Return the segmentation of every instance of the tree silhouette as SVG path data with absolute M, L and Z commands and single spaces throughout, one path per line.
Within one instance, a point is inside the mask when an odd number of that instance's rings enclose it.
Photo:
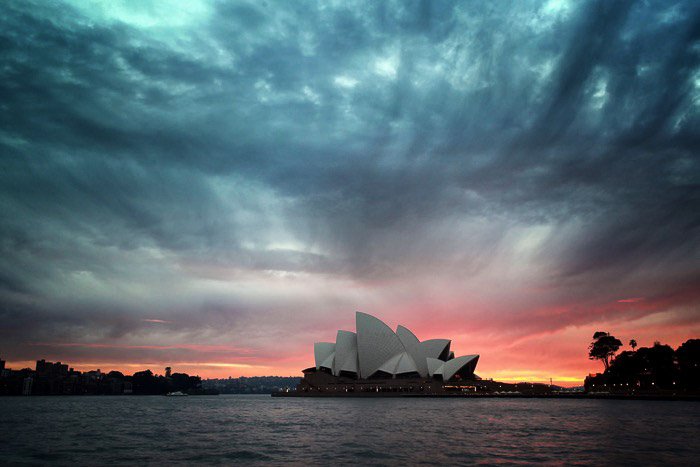
M 634 350 L 637 346 L 638 345 L 636 340 L 635 339 L 631 339 L 629 342 L 629 346 L 632 348 L 633 352 Z
M 596 359 L 603 361 L 605 369 L 607 372 L 610 362 L 610 357 L 612 357 L 622 345 L 622 342 L 607 332 L 598 331 L 593 336 L 593 341 L 589 347 L 589 358 L 592 360 Z

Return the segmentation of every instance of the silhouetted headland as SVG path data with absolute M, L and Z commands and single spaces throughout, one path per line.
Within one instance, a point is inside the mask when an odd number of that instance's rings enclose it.
M 656 341 L 652 347 L 642 347 L 636 350 L 637 344 L 634 339 L 630 340 L 630 349 L 615 355 L 622 345 L 620 340 L 605 332 L 596 332 L 593 337 L 593 341 L 589 347 L 589 358 L 601 360 L 604 365 L 604 372 L 587 376 L 584 383 L 585 391 L 590 394 L 635 395 L 700 395 L 700 339 L 691 339 L 685 342 L 675 350 L 671 347 Z

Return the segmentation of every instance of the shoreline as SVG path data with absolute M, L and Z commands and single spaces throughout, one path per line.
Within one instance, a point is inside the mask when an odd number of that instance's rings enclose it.
M 272 393 L 270 397 L 315 398 L 345 398 L 349 397 L 354 398 L 446 398 L 473 399 L 493 398 L 510 399 L 569 399 L 592 400 L 615 400 L 670 401 L 685 401 L 700 402 L 700 395 L 683 395 L 673 394 L 665 395 L 661 394 L 655 395 L 635 395 L 613 394 L 412 394 L 390 393 L 347 393 L 343 394 L 331 393 L 302 394 L 294 392 L 282 392 L 278 393 Z

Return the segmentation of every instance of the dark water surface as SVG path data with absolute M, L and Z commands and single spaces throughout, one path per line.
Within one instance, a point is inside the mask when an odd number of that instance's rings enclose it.
M 252 463 L 293 464 L 491 464 L 532 463 L 598 465 L 700 465 L 700 402 L 524 399 L 324 399 L 272 398 L 268 396 L 212 396 L 169 398 L 158 396 L 79 396 L 75 397 L 0 397 L 0 464 L 174 464 L 248 464 Z

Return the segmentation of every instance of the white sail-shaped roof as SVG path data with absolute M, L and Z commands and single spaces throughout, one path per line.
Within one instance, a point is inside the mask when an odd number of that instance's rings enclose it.
M 405 350 L 398 337 L 387 325 L 380 320 L 370 315 L 360 312 L 356 312 L 356 322 L 359 368 L 361 378 L 368 378 L 378 370 L 382 365 L 393 357 L 405 351 Z
M 417 366 L 415 362 L 408 352 L 403 352 L 395 370 L 396 375 L 400 374 L 413 373 L 419 373 Z
M 379 370 L 394 376 L 399 374 L 412 373 L 418 372 L 415 364 L 411 356 L 407 352 L 403 352 L 391 358 L 382 365 Z
M 448 339 L 432 339 L 421 342 L 421 347 L 423 354 L 427 358 L 434 358 L 442 360 L 446 360 L 449 354 L 449 350 L 451 341 Z
M 450 380 L 454 375 L 465 367 L 470 365 L 473 367 L 470 369 L 472 373 L 480 356 L 476 355 L 467 355 L 463 356 L 457 357 L 446 362 L 442 366 L 442 377 L 444 381 Z
M 396 375 L 396 370 L 400 360 L 404 353 L 396 355 L 388 360 L 382 364 L 378 370 L 392 375 Z
M 427 358 L 427 363 L 429 375 L 431 377 L 437 374 L 441 374 L 441 370 L 444 363 L 443 361 L 435 358 Z M 440 373 L 437 372 L 439 371 Z
M 322 342 L 313 344 L 316 369 L 322 368 L 331 370 L 334 375 L 338 376 L 343 372 L 356 373 L 360 379 L 366 379 L 379 371 L 395 376 L 399 374 L 417 373 L 422 377 L 441 376 L 444 382 L 452 379 L 454 375 L 466 369 L 468 373 L 473 373 L 479 357 L 478 355 L 468 355 L 455 358 L 450 349 L 451 340 L 445 339 L 432 339 L 421 342 L 409 329 L 398 325 L 396 333 L 379 319 L 365 313 L 356 312 L 356 333 L 340 330 L 336 337 L 336 343 Z
M 413 361 L 416 367 L 416 371 L 423 377 L 427 377 L 429 372 L 425 356 L 421 347 L 421 344 L 417 337 L 407 328 L 401 325 L 398 325 L 396 333 L 400 340 L 406 351 Z
M 335 343 L 323 342 L 319 342 L 314 344 L 314 351 L 315 363 L 316 369 L 319 369 L 322 365 L 335 350 Z
M 330 370 L 333 370 L 335 357 L 335 352 L 333 352 L 321 363 L 320 367 L 322 368 L 326 368 Z
M 358 373 L 358 361 L 357 340 L 357 336 L 354 332 L 339 330 L 337 333 L 335 348 L 335 361 L 333 371 L 334 375 L 339 375 L 341 371 L 344 371 Z

